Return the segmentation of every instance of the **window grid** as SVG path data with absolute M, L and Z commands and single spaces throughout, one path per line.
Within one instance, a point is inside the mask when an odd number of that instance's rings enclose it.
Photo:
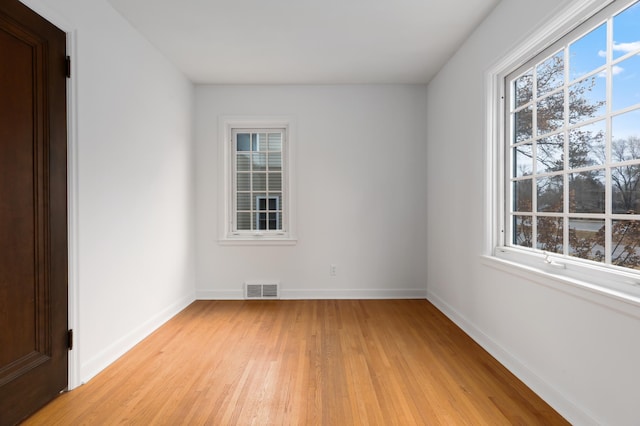
M 614 212 L 614 172 L 624 177 L 622 169 L 640 168 L 640 155 L 619 161 L 613 158 L 613 120 L 629 112 L 640 113 L 640 104 L 637 100 L 631 105 L 615 109 L 613 87 L 615 72 L 623 68 L 619 64 L 640 54 L 640 41 L 634 48 L 614 59 L 614 17 L 640 5 L 636 2 L 627 8 L 589 26 L 587 30 L 575 36 L 568 35 L 562 43 L 557 43 L 505 78 L 505 93 L 507 97 L 507 133 L 509 140 L 507 147 L 508 186 L 507 197 L 506 245 L 517 246 L 633 268 L 640 269 L 640 241 L 624 240 L 628 229 L 640 236 L 640 211 Z M 570 47 L 595 32 L 602 25 L 606 25 L 606 50 L 605 63 L 572 79 Z M 591 113 L 573 120 L 572 111 L 572 99 L 580 89 L 580 84 L 591 81 L 590 92 L 599 78 L 606 78 L 604 106 L 605 110 L 600 112 L 595 107 Z M 585 179 L 604 174 L 604 205 L 597 211 L 580 211 L 572 205 L 576 202 L 578 177 Z M 554 139 L 562 139 L 561 167 L 551 170 L 542 170 L 540 160 L 543 155 L 542 145 Z M 582 164 L 577 164 L 572 152 L 573 140 L 578 139 L 574 150 L 578 150 L 583 138 L 587 138 L 588 155 L 601 155 L 595 162 L 587 157 Z M 591 152 L 589 126 L 594 126 L 604 121 L 604 138 L 596 134 L 595 141 L 602 138 L 601 152 Z M 556 191 L 556 206 L 547 206 L 542 199 L 552 191 L 540 187 L 546 183 L 549 187 L 560 183 L 563 187 Z M 626 254 L 633 262 L 615 262 L 614 256 L 621 257 L 620 247 L 613 247 L 621 242 L 623 246 L 635 245 Z M 545 107 L 557 103 L 558 96 L 563 96 L 561 117 L 555 117 Z M 553 75 L 545 65 L 562 63 L 562 72 Z M 597 230 L 578 230 L 579 221 L 583 225 L 597 226 Z M 586 240 L 594 245 L 590 250 L 579 246 Z M 562 84 L 555 84 L 553 79 L 562 79 Z M 520 97 L 521 91 L 526 97 L 524 103 Z M 640 120 L 634 129 L 640 130 Z M 524 164 L 530 156 L 530 164 Z M 545 112 L 550 118 L 545 121 Z M 634 83 L 638 87 L 638 76 Z
M 234 177 L 233 192 L 233 233 L 245 232 L 258 233 L 282 233 L 284 220 L 283 216 L 284 196 L 283 190 L 284 178 L 284 155 L 285 134 L 283 129 L 234 129 L 232 136 Z

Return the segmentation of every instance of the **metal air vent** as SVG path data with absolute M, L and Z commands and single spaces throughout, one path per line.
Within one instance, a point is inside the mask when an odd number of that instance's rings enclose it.
M 269 282 L 245 282 L 245 299 L 279 299 L 279 283 Z

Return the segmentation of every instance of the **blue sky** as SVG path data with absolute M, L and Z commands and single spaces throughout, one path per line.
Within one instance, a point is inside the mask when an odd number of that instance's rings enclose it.
M 607 31 L 606 24 L 602 24 L 572 44 L 569 51 L 569 75 L 572 80 L 580 77 L 604 65 L 606 61 L 606 44 Z M 634 55 L 621 62 L 616 62 L 612 68 L 613 79 L 612 94 L 612 107 L 614 112 L 621 109 L 640 103 L 640 55 Z M 640 50 L 640 2 L 615 16 L 613 20 L 613 57 L 614 61 L 631 52 Z M 613 125 L 613 139 L 623 138 L 633 135 L 640 136 L 640 111 L 636 110 L 614 118 Z M 606 75 L 601 72 L 596 80 L 595 85 L 587 96 L 594 101 L 604 100 L 606 91 Z

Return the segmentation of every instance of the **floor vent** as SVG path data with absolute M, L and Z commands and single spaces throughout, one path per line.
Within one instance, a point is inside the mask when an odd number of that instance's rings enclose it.
M 245 299 L 279 299 L 279 283 L 247 282 L 245 282 Z

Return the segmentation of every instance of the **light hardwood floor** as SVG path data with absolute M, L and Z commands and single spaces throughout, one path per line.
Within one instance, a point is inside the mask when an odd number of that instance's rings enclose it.
M 325 301 L 196 301 L 87 384 L 61 396 L 26 421 L 25 425 L 111 425 L 115 424 L 164 425 L 437 425 L 568 424 L 565 420 L 430 304 L 424 300 L 333 300 Z

